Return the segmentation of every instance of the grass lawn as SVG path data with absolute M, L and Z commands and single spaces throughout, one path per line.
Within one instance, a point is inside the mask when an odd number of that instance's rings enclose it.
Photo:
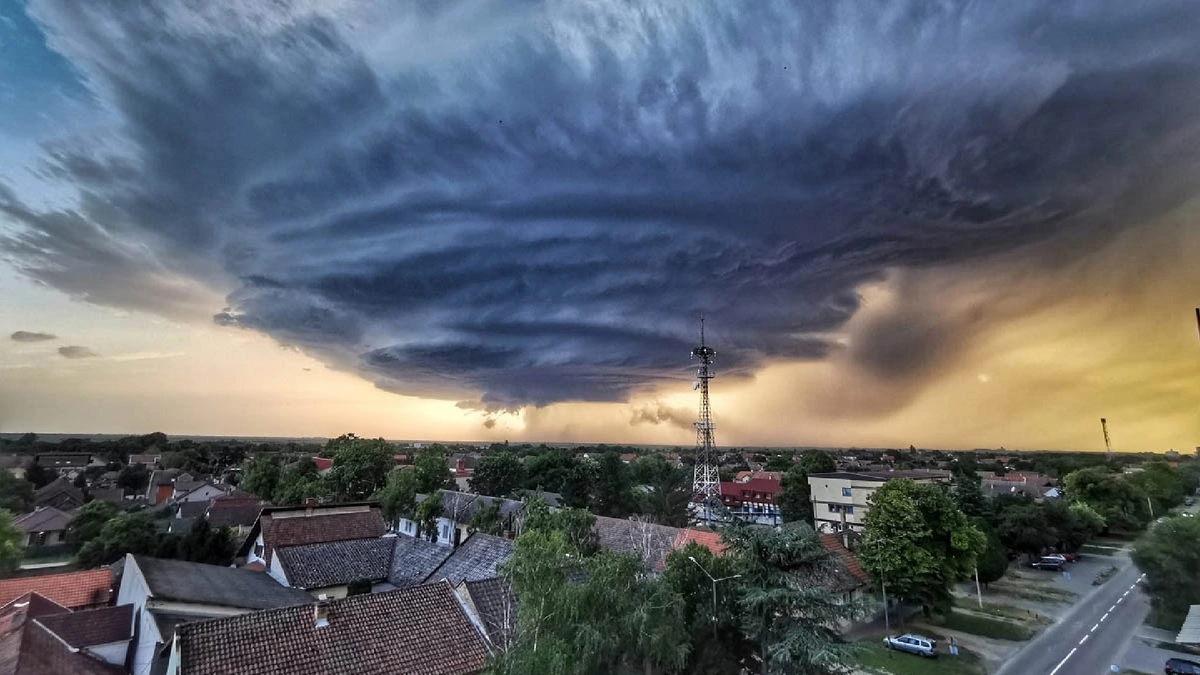
M 872 673 L 896 675 L 983 675 L 986 671 L 976 655 L 960 647 L 960 656 L 952 657 L 943 651 L 936 659 L 930 659 L 902 652 L 885 649 L 881 638 L 856 643 L 862 650 L 851 659 L 851 665 Z M 945 650 L 944 642 L 939 644 L 939 649 Z
M 930 624 L 953 630 L 989 638 L 1017 641 L 1027 640 L 1032 636 L 1034 631 L 1027 625 L 1005 620 L 957 611 L 953 611 L 947 616 L 939 616 L 929 620 Z
M 955 605 L 971 612 L 983 613 L 1000 618 L 1029 623 L 1042 624 L 1050 623 L 1051 619 L 1032 611 L 1010 605 L 987 602 L 980 608 L 975 598 L 959 597 L 955 599 Z

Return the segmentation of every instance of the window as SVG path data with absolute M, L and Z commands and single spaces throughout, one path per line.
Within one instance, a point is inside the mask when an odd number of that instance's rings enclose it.
M 742 497 L 745 498 L 749 498 L 750 496 L 750 491 L 746 490 L 742 490 Z
M 838 512 L 838 505 L 834 504 L 827 504 L 829 512 Z
M 254 554 L 256 558 L 261 558 L 263 553 L 263 545 L 257 543 L 254 548 Z
M 851 497 L 852 495 L 852 488 L 850 487 L 843 487 L 842 490 L 842 496 L 845 497 Z
M 847 514 L 853 514 L 854 512 L 854 507 L 850 505 L 846 505 L 845 507 L 844 505 L 843 511 Z
M 41 546 L 45 545 L 47 533 L 45 532 L 38 532 L 36 538 L 36 546 Z

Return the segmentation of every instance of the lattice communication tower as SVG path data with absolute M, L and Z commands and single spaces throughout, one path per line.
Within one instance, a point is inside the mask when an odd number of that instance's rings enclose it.
M 700 345 L 692 350 L 691 355 L 700 362 L 696 375 L 695 388 L 700 389 L 701 395 L 698 419 L 694 424 L 697 433 L 696 450 L 696 459 L 693 488 L 693 499 L 710 508 L 719 495 L 719 476 L 716 458 L 714 456 L 714 426 L 712 420 L 709 395 L 709 382 L 715 376 L 711 368 L 717 351 L 705 344 L 704 319 L 701 318 Z

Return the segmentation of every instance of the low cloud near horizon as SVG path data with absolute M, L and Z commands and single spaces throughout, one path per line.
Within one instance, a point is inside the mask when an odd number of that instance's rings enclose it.
M 17 342 L 30 343 L 48 341 L 56 339 L 56 335 L 48 333 L 19 330 L 14 332 L 10 335 L 10 339 Z
M 62 356 L 69 359 L 76 359 L 89 358 L 98 356 L 96 352 L 87 347 L 75 345 L 59 347 L 57 352 Z

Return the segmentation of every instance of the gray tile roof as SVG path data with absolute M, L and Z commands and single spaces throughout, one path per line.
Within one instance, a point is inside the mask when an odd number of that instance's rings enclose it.
M 178 628 L 182 675 L 224 675 L 228 673 L 287 673 L 291 675 L 325 675 L 329 674 L 380 675 L 388 674 L 463 675 L 483 671 L 488 657 L 486 644 L 447 583 L 438 583 L 376 594 L 361 595 L 330 601 L 326 606 L 327 625 L 315 626 L 313 604 L 251 613 L 227 618 L 185 624 Z
M 34 512 L 22 515 L 12 520 L 14 525 L 23 532 L 45 532 L 66 530 L 73 515 L 51 506 L 40 507 Z
M 399 535 L 395 540 L 395 547 L 388 581 L 399 588 L 414 586 L 422 583 L 453 553 L 454 549 L 434 543 L 422 538 L 415 538 Z
M 277 550 L 276 554 L 291 585 L 298 588 L 313 589 L 344 584 L 363 579 L 378 581 L 387 579 L 390 574 L 395 538 L 383 538 L 350 540 L 286 547 Z
M 312 598 L 302 590 L 283 586 L 265 574 L 248 570 L 176 560 L 169 560 L 137 555 L 132 558 L 145 579 L 151 595 L 158 599 L 250 609 L 263 609 L 309 602 Z M 127 567 L 125 574 L 131 573 Z
M 441 516 L 463 525 L 468 525 L 475 512 L 479 509 L 490 506 L 493 502 L 498 502 L 500 506 L 500 517 L 508 526 L 517 522 L 523 512 L 524 506 L 522 501 L 443 489 L 441 492 L 442 508 Z M 417 503 L 426 500 L 427 495 L 417 495 Z
M 515 630 L 517 617 L 516 599 L 508 583 L 498 577 L 484 580 L 462 582 L 458 588 L 465 593 L 484 627 L 486 635 L 493 644 L 502 646 L 506 644 Z
M 497 568 L 511 556 L 513 544 L 511 540 L 476 532 L 458 547 L 433 573 L 427 580 L 431 581 L 445 579 L 455 586 L 462 581 L 475 581 L 497 577 L 499 573 Z
M 674 549 L 676 538 L 680 535 L 681 529 L 637 520 L 597 517 L 594 528 L 601 547 L 612 552 L 633 554 L 642 559 L 644 568 L 648 571 L 659 570 L 667 554 Z
M 131 639 L 132 633 L 133 605 L 122 605 L 115 607 L 111 607 L 56 614 L 39 618 L 39 622 L 69 645 L 75 648 L 106 644 Z

